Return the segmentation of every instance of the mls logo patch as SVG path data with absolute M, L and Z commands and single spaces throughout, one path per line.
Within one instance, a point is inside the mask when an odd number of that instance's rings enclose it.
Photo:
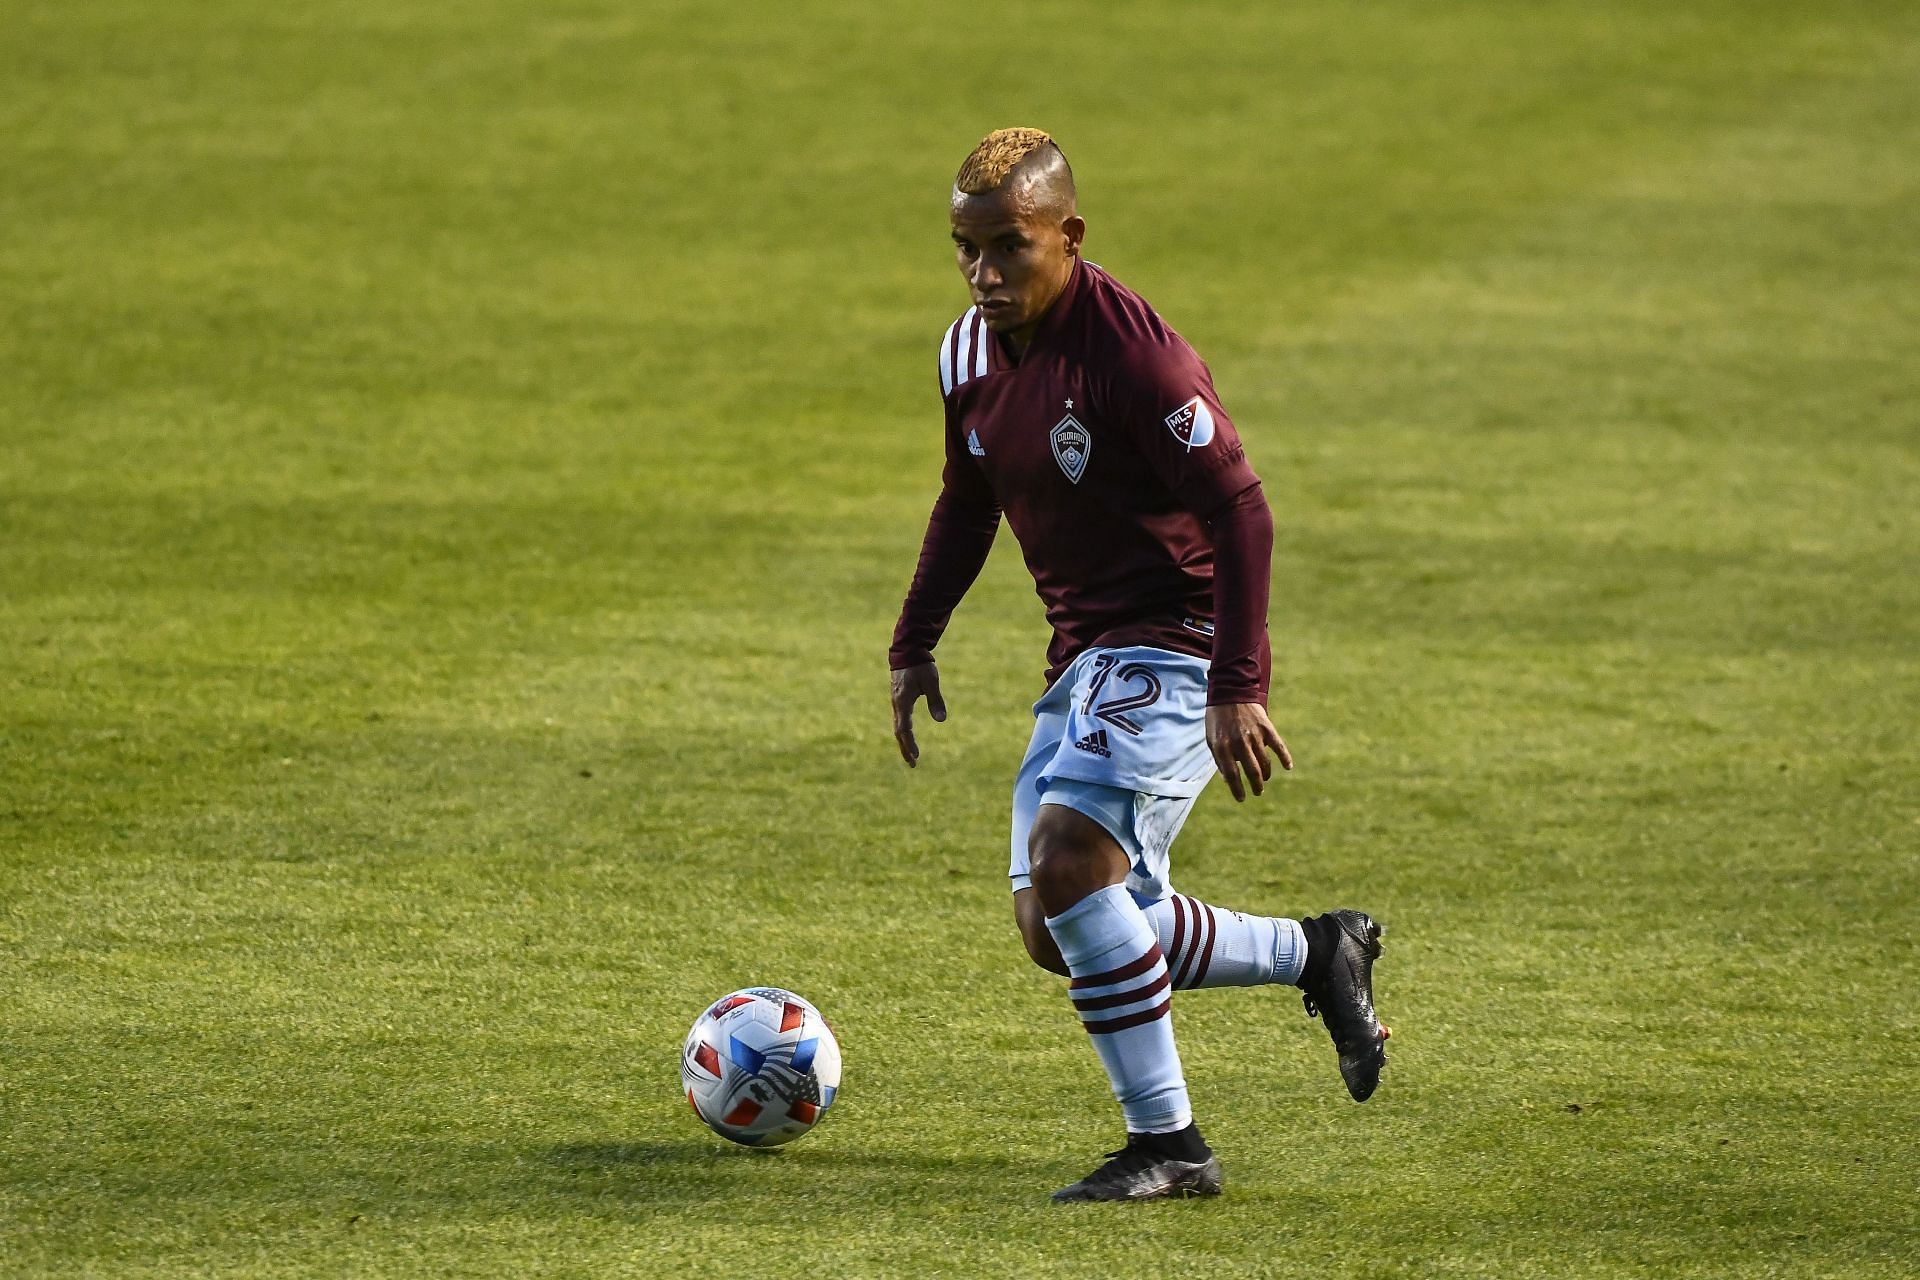
M 1214 437 L 1215 425 L 1210 411 L 1198 395 L 1164 418 L 1165 423 L 1177 439 L 1187 446 L 1188 450 L 1208 444 Z
M 1084 474 L 1091 451 L 1091 437 L 1087 429 L 1069 414 L 1053 427 L 1050 436 L 1052 451 L 1057 463 L 1070 481 L 1077 485 Z

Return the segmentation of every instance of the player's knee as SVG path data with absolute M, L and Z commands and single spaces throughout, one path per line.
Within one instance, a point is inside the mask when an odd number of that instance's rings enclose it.
M 1029 869 L 1033 885 L 1044 902 L 1075 878 L 1078 865 L 1086 858 L 1082 842 L 1075 840 L 1071 823 L 1056 816 L 1066 811 L 1057 806 L 1043 806 L 1032 826 L 1029 836 Z
M 1030 875 L 1041 904 L 1050 914 L 1057 914 L 1090 893 L 1125 877 L 1126 859 L 1110 836 L 1090 818 L 1066 806 L 1042 804 L 1029 834 Z

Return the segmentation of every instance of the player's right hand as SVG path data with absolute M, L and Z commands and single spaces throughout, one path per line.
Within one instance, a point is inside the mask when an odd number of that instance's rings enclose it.
M 917 767 L 919 752 L 912 725 L 914 705 L 921 696 L 926 698 L 930 713 L 935 722 L 945 722 L 947 711 L 941 695 L 937 670 L 933 662 L 891 671 L 891 695 L 894 735 L 903 760 L 910 767 Z
M 1271 748 L 1277 755 L 1281 769 L 1291 771 L 1294 763 L 1289 749 L 1272 724 L 1264 706 L 1258 703 L 1209 705 L 1205 710 L 1205 732 L 1209 749 L 1236 802 L 1245 802 L 1249 789 L 1254 796 L 1260 796 L 1274 773 L 1267 752 Z M 1242 768 L 1246 771 L 1244 783 L 1241 777 Z

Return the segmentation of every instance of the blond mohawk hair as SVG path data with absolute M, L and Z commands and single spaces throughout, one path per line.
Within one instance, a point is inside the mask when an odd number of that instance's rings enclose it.
M 981 195 L 998 189 L 1017 166 L 1029 156 L 1045 147 L 1058 147 L 1049 134 L 1037 128 L 1015 127 L 995 130 L 980 141 L 961 166 L 954 183 L 957 190 L 967 195 Z

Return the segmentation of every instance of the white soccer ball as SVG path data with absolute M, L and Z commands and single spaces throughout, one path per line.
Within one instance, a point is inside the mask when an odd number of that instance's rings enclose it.
M 780 988 L 750 988 L 724 995 L 697 1018 L 685 1042 L 680 1071 L 688 1101 L 699 1118 L 724 1138 L 748 1146 L 772 1146 L 787 1143 L 811 1130 L 832 1103 L 842 1079 L 839 1044 L 816 1008 L 799 996 Z

